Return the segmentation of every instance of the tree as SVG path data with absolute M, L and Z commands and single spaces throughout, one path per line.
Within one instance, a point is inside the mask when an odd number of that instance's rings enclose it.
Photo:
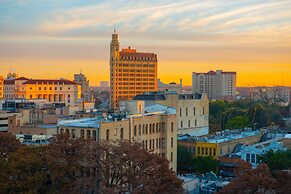
M 277 170 L 281 170 L 290 169 L 291 167 L 291 150 L 287 150 L 285 151 L 280 151 L 272 152 L 274 151 L 269 151 L 265 154 L 260 156 L 259 159 L 260 160 L 264 163 L 266 163 L 272 171 Z
M 99 188 L 101 193 L 143 193 L 182 193 L 183 191 L 181 186 L 182 182 L 178 179 L 173 171 L 169 169 L 168 161 L 164 158 L 159 157 L 158 154 L 150 153 L 139 144 L 139 143 L 127 141 L 118 141 L 111 143 L 103 141 L 97 144 L 97 167 L 96 165 L 99 183 Z
M 275 193 L 276 188 L 278 184 L 277 180 L 273 177 L 272 176 L 268 167 L 266 164 L 262 164 L 257 167 L 257 168 L 246 173 L 241 176 L 237 179 L 225 186 L 219 193 L 220 194 L 239 194 L 258 193 Z
M 1 193 L 45 193 L 46 189 L 46 185 L 48 178 L 46 172 L 46 162 L 44 156 L 44 147 L 35 147 L 21 146 L 18 150 L 13 153 L 9 155 L 8 159 L 9 165 L 7 165 L 7 170 L 6 172 L 8 176 L 6 178 L 6 184 L 1 186 L 2 190 Z
M 226 125 L 226 128 L 231 129 L 241 129 L 250 125 L 248 118 L 249 117 L 243 116 L 237 116 L 229 120 L 228 121 Z
M 217 173 L 217 169 L 219 164 L 219 161 L 215 160 L 213 157 L 209 156 L 204 156 L 206 157 L 197 157 L 193 159 L 193 161 L 194 171 L 199 174 L 203 174 L 211 171 L 215 173 Z
M 11 153 L 15 152 L 19 147 L 20 146 L 20 142 L 17 140 L 15 136 L 10 133 L 0 133 L 0 157 L 6 157 Z
M 92 142 L 90 140 L 78 139 L 71 139 L 68 134 L 64 133 L 56 136 L 52 143 L 47 147 L 46 154 L 46 158 L 47 164 L 49 171 L 50 179 L 55 190 L 62 193 L 67 192 L 74 193 L 78 193 L 87 187 L 89 187 L 92 183 L 94 175 L 87 173 L 89 167 L 89 153 L 90 147 Z
M 193 167 L 192 162 L 193 161 L 192 156 L 190 152 L 188 152 L 187 147 L 180 145 L 178 145 L 177 148 L 177 170 L 179 174 L 188 173 L 192 171 L 193 171 Z

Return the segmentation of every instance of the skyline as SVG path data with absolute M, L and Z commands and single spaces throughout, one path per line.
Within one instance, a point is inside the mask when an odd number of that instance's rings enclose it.
M 114 26 L 119 34 L 119 39 L 122 49 L 130 46 L 142 52 L 155 52 L 158 56 L 158 76 L 162 82 L 178 82 L 181 77 L 184 85 L 191 85 L 191 78 L 192 72 L 206 72 L 212 70 L 237 71 L 237 86 L 272 85 L 280 85 L 291 86 L 291 45 L 288 41 L 291 37 L 291 1 L 237 1 L 233 2 L 225 1 L 172 1 L 96 1 L 88 1 L 84 2 L 75 0 L 69 3 L 56 1 L 44 1 L 40 2 L 25 0 L 11 2 L 3 0 L 0 3 L 0 59 L 1 75 L 5 76 L 10 70 L 15 71 L 21 76 L 36 78 L 62 78 L 73 79 L 73 75 L 81 69 L 90 81 L 91 85 L 99 85 L 100 80 L 109 80 L 109 45 Z M 179 66 L 179 74 L 176 73 Z

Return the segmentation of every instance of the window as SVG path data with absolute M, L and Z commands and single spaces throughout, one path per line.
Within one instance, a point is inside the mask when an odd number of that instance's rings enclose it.
M 44 91 L 45 90 L 48 88 L 44 87 Z
M 212 148 L 209 148 L 209 155 L 212 155 Z
M 134 129 L 134 134 L 136 137 L 137 133 L 137 126 L 135 124 Z
M 152 130 L 155 131 L 155 124 L 153 122 L 152 126 Z
M 173 147 L 173 142 L 174 144 L 173 140 L 173 136 L 171 139 L 171 147 Z
M 120 139 L 123 139 L 123 128 L 121 128 L 120 131 Z
M 97 137 L 96 134 L 96 130 L 93 130 L 93 138 L 96 142 Z
M 213 148 L 213 155 L 216 156 L 216 148 Z
M 57 90 L 57 87 L 55 87 L 55 90 Z
M 60 90 L 62 90 L 62 87 L 60 87 Z
M 205 112 L 205 108 L 203 106 L 203 116 Z
M 197 126 L 197 119 L 195 119 L 195 126 Z
M 189 119 L 188 121 L 188 128 L 190 128 L 190 125 L 191 121 Z
M 256 154 L 251 154 L 251 163 L 253 163 L 253 165 L 256 161 Z
M 39 87 L 39 90 L 41 90 L 41 87 Z
M 72 134 L 72 138 L 75 138 L 76 137 L 75 133 L 75 129 L 73 129 L 71 130 Z
M 155 146 L 155 139 L 153 139 L 152 142 L 152 147 L 154 150 Z
M 166 147 L 166 143 L 165 138 L 162 138 L 162 148 L 165 148 Z
M 173 152 L 171 152 L 171 156 L 170 161 L 173 162 Z
M 171 122 L 171 132 L 173 132 L 174 124 L 175 123 Z
M 196 112 L 196 108 L 194 106 L 193 110 L 193 114 L 195 117 Z
M 146 143 L 145 146 L 146 150 L 148 147 L 148 140 L 146 140 L 145 143 Z
M 106 140 L 109 141 L 110 135 L 109 137 L 110 133 L 109 135 L 109 129 L 107 129 L 106 132 Z
M 151 149 L 152 144 L 152 140 L 149 140 L 149 149 Z
M 208 155 L 208 147 L 206 147 L 205 150 L 205 155 Z
M 188 116 L 188 108 L 186 106 L 186 116 Z
M 183 128 L 183 121 L 181 121 L 181 128 Z
M 141 125 L 139 125 L 138 134 L 141 135 Z
M 82 130 L 81 128 L 81 138 L 84 138 L 85 134 L 83 133 L 85 133 L 83 128 Z
M 197 147 L 197 150 L 199 156 L 200 154 L 200 147 Z
M 90 139 L 91 137 L 91 131 L 89 130 L 87 130 L 87 139 Z
M 159 139 L 157 137 L 156 142 L 156 148 L 159 148 Z
M 204 155 L 204 147 L 201 148 L 202 155 Z
M 246 161 L 250 162 L 250 154 L 248 152 L 246 155 Z
M 180 111 L 180 118 L 182 115 L 182 109 L 181 107 L 179 113 Z

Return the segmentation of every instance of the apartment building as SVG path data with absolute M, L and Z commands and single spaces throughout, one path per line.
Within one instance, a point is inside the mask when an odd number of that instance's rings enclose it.
M 209 131 L 209 100 L 206 94 L 179 94 L 175 92 L 147 92 L 142 94 L 141 94 L 134 97 L 134 100 L 143 101 L 145 102 L 144 107 L 146 107 L 155 104 L 159 104 L 164 105 L 175 108 L 177 113 L 176 118 L 177 123 L 178 134 L 188 134 L 192 136 L 196 136 L 207 135 Z
M 210 99 L 227 98 L 232 97 L 232 98 L 236 96 L 236 72 L 224 72 L 220 70 L 215 71 L 210 71 L 206 73 L 201 73 L 193 72 L 192 75 L 192 89 L 193 93 L 206 93 Z
M 140 94 L 146 91 L 157 91 L 157 55 L 154 53 L 149 53 L 139 52 L 135 49 L 130 48 L 119 50 L 118 34 L 114 32 L 114 34 L 112 34 L 112 38 L 110 46 L 110 87 L 111 93 L 110 104 L 110 108 L 116 110 L 120 101 L 123 100 L 128 100 L 132 99 L 135 95 Z
M 58 132 L 61 133 L 65 132 L 70 134 L 70 138 L 77 138 L 81 137 L 86 138 L 92 138 L 97 141 L 101 140 L 105 140 L 109 141 L 121 139 L 132 140 L 140 142 L 143 146 L 145 148 L 152 151 L 160 156 L 168 159 L 170 163 L 170 168 L 176 171 L 177 153 L 177 137 L 176 118 L 175 114 L 171 114 L 164 112 L 157 112 L 153 113 L 147 113 L 131 115 L 122 115 L 106 117 L 102 117 L 89 118 L 65 121 L 58 121 Z

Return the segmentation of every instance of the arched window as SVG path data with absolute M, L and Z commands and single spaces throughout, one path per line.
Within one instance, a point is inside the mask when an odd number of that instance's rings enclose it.
M 90 139 L 91 137 L 91 131 L 89 130 L 87 130 L 87 139 Z

